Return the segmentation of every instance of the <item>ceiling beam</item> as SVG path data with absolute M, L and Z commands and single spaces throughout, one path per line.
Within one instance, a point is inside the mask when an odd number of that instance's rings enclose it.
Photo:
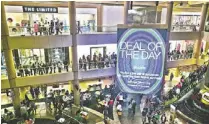
M 67 2 L 46 2 L 46 5 L 43 1 L 41 2 L 28 2 L 30 1 L 22 2 L 13 1 L 15 2 L 7 1 L 5 1 L 5 5 L 16 6 L 37 6 L 52 7 L 62 7 L 67 8 L 68 6 Z M 96 8 L 100 5 L 97 4 L 85 3 L 80 3 L 76 2 L 76 8 Z

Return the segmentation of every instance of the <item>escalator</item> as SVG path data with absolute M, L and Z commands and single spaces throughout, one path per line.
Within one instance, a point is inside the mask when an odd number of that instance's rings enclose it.
M 204 124 L 208 124 L 209 120 L 209 113 L 205 111 L 203 111 L 195 106 L 194 101 L 192 99 L 188 99 L 188 100 L 183 101 L 185 102 L 180 103 L 177 105 L 177 109 L 185 116 L 187 116 L 191 122 L 189 123 L 193 123 L 195 124 L 199 123 Z
M 171 106 L 170 105 L 179 101 L 183 99 L 181 98 L 184 98 L 185 94 L 186 95 L 196 87 L 199 87 L 203 80 L 204 80 L 202 75 L 205 75 L 207 70 L 207 66 L 203 66 L 206 67 L 206 70 L 203 71 L 202 68 L 199 68 L 199 71 L 201 71 L 199 75 L 200 75 L 198 79 L 199 80 L 195 79 L 194 81 L 190 81 L 192 80 L 188 77 L 186 78 L 184 83 L 185 85 L 186 86 L 181 88 L 181 92 L 177 95 L 174 95 L 176 96 L 170 98 L 169 95 L 169 93 L 166 97 L 169 99 L 165 100 L 164 105 L 167 107 Z M 171 92 L 170 90 L 169 92 Z

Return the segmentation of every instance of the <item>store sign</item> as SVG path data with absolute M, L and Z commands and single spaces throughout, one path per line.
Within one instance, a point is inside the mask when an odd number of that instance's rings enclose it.
M 37 7 L 27 6 L 23 6 L 23 12 L 30 12 L 43 13 L 58 13 L 58 8 L 56 7 Z
M 163 79 L 164 66 L 166 45 L 167 31 L 166 29 L 150 29 L 133 28 L 129 29 L 119 28 L 118 31 L 117 35 L 118 40 L 117 53 L 117 79 L 122 91 L 130 93 L 134 93 L 149 94 L 155 93 L 159 91 L 160 87 L 162 87 Z

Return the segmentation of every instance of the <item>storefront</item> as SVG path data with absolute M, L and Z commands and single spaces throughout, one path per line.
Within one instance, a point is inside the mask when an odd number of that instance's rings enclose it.
M 6 65 L 5 60 L 4 54 L 2 50 L 1 52 L 1 77 L 2 79 L 7 77 Z
M 176 31 L 182 30 L 187 31 L 197 31 L 199 30 L 200 20 L 201 12 L 175 12 L 173 15 L 173 22 L 172 20 L 173 30 Z
M 169 48 L 169 52 L 171 52 L 176 49 L 177 50 L 182 51 L 191 50 L 192 49 L 193 51 L 195 41 L 189 40 L 179 40 L 177 41 L 170 41 L 169 44 L 170 44 Z
M 113 52 L 116 53 L 117 53 L 117 44 L 104 44 L 102 45 L 86 45 L 78 46 L 78 49 L 82 49 L 82 51 L 79 51 L 78 54 L 78 58 L 82 57 L 84 55 L 86 58 L 89 54 L 91 57 L 92 59 L 95 52 L 97 56 L 98 55 L 100 54 L 98 53 L 102 54 L 102 56 L 106 55 L 110 56 Z
M 65 61 L 69 62 L 69 47 L 65 47 L 61 48 L 57 48 L 41 49 L 23 49 L 13 50 L 14 60 L 17 67 L 21 64 L 22 65 L 29 65 L 30 62 L 34 63 L 35 62 L 39 62 L 37 63 L 44 62 L 42 63 L 51 62 L 55 63 L 59 62 L 63 62 Z
M 8 31 L 12 32 L 12 27 L 15 26 L 29 26 L 27 25 L 33 26 L 34 22 L 38 22 L 42 24 L 40 25 L 43 25 L 49 22 L 50 24 L 51 20 L 58 19 L 59 19 L 59 22 L 62 22 L 64 27 L 64 30 L 68 30 L 70 28 L 65 28 L 65 27 L 69 27 L 69 19 L 68 8 L 54 7 L 46 7 L 18 6 L 5 6 L 6 13 L 6 17 L 8 25 L 10 30 Z M 97 24 L 97 9 L 95 8 L 77 8 L 77 12 L 76 19 L 80 24 L 80 25 L 83 29 L 84 30 L 87 26 L 91 27 L 95 27 Z M 27 32 L 27 29 L 21 29 L 25 32 Z

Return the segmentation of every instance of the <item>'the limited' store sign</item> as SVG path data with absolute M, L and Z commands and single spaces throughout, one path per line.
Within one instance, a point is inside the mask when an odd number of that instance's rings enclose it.
M 58 13 L 58 8 L 56 7 L 37 7 L 27 6 L 23 6 L 23 12 L 31 12 L 44 13 Z

